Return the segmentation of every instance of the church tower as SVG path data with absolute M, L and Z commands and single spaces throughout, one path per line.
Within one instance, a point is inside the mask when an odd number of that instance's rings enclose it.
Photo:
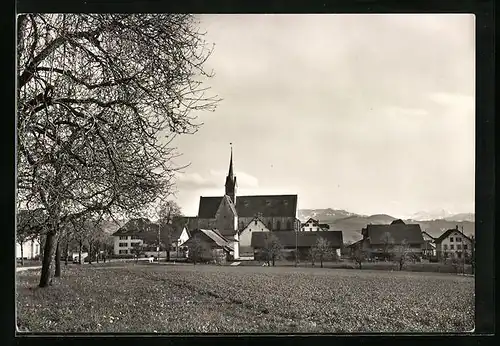
M 234 204 L 236 204 L 236 192 L 237 188 L 236 177 L 234 176 L 233 169 L 233 162 L 232 145 L 231 147 L 231 151 L 229 167 L 228 176 L 227 174 L 225 185 L 225 195 L 228 195 L 231 199 Z

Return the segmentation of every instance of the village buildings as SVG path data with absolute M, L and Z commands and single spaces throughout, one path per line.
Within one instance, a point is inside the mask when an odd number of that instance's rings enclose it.
M 457 225 L 456 228 L 445 231 L 442 235 L 435 239 L 436 250 L 438 259 L 441 260 L 456 258 L 461 259 L 465 256 L 471 256 L 473 249 L 473 243 L 472 239 L 468 237 L 459 230 Z
M 322 231 L 328 231 L 330 227 L 328 224 L 323 224 L 319 223 L 319 221 L 312 218 L 309 218 L 307 221 L 301 224 L 301 231 L 306 231 L 304 232 L 311 231 L 309 232 Z

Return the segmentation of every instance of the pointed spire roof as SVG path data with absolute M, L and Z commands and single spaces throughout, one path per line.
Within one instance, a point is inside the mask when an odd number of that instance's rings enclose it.
M 232 142 L 231 144 L 230 142 L 231 146 L 230 162 L 229 164 L 228 177 L 233 178 L 233 159 Z

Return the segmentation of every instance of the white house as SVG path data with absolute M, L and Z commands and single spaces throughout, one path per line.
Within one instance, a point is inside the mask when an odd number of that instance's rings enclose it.
M 450 229 L 446 231 L 439 237 L 435 239 L 436 249 L 437 255 L 439 259 L 452 258 L 463 258 L 464 254 L 471 255 L 472 251 L 472 240 L 461 232 L 458 228 L 458 226 L 454 229 Z
M 40 243 L 38 237 L 37 239 L 29 240 L 25 242 L 24 242 L 22 248 L 19 243 L 16 243 L 16 258 L 19 258 L 24 257 L 24 259 L 33 259 L 40 255 Z
M 155 227 L 159 227 L 146 218 L 139 218 L 137 219 L 133 219 L 129 221 L 123 226 L 114 233 L 113 232 L 114 242 L 114 251 L 113 251 L 115 255 L 124 255 L 133 253 L 133 249 L 137 244 L 142 245 L 144 242 L 144 238 L 138 235 L 142 233 L 149 235 L 149 231 L 153 231 Z M 152 233 L 151 236 L 155 236 Z
M 252 257 L 254 252 L 251 246 L 252 232 L 270 232 L 270 231 L 259 217 L 254 217 L 243 229 L 239 231 L 238 235 L 239 245 L 239 255 L 242 257 Z
M 310 232 L 319 231 L 328 231 L 329 229 L 329 225 L 327 224 L 320 224 L 319 221 L 312 218 L 309 218 L 306 222 L 301 224 L 301 231 L 312 231 Z

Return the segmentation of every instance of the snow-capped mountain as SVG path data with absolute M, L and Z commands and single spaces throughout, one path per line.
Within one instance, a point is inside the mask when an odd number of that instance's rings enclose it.
M 437 209 L 439 210 L 424 211 L 420 211 L 410 216 L 409 219 L 415 220 L 418 221 L 424 221 L 441 219 L 445 219 L 454 215 L 454 214 L 444 209 Z
M 353 216 L 358 216 L 358 214 L 352 213 L 342 209 L 336 209 L 329 208 L 325 209 L 298 209 L 298 217 L 301 221 L 305 221 L 311 218 L 327 222 L 327 221 L 331 221 L 345 218 Z

